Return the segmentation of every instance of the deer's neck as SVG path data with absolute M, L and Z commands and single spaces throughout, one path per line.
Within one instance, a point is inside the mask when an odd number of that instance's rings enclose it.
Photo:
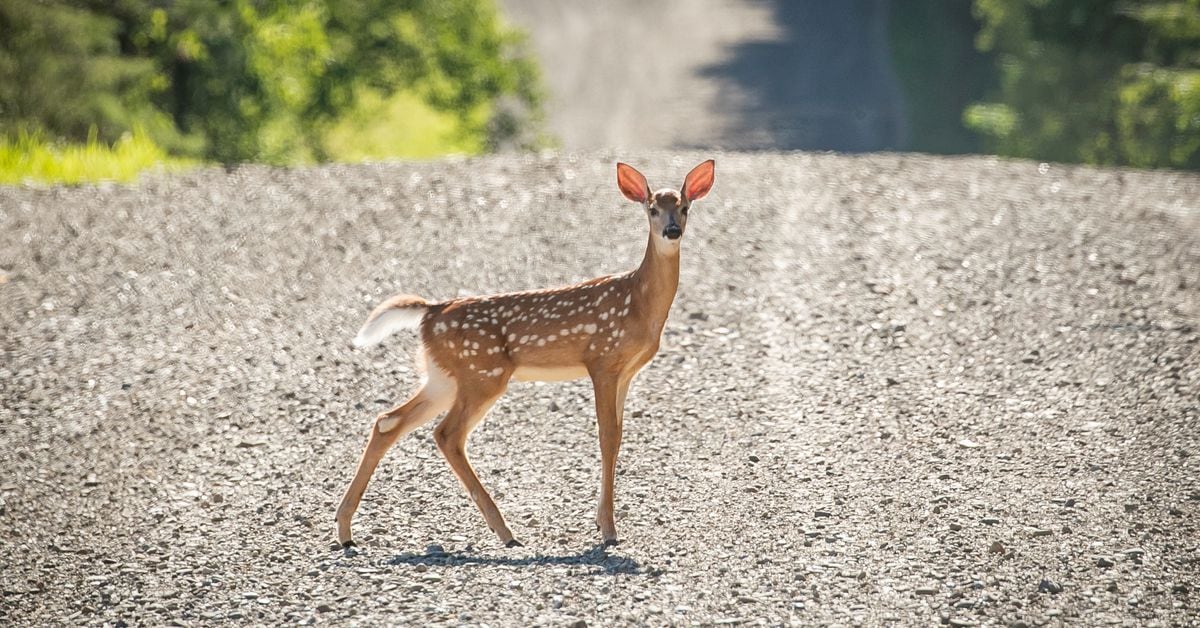
M 642 263 L 632 276 L 634 299 L 638 300 L 655 329 L 661 332 L 678 288 L 680 264 L 680 246 L 660 248 L 654 240 L 654 234 L 651 234 Z

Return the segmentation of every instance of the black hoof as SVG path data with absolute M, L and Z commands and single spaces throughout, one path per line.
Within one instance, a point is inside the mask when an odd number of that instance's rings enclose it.
M 512 539 L 505 543 L 505 547 L 508 548 L 520 547 L 524 547 L 524 544 L 515 539 Z
M 354 540 L 350 539 L 342 543 L 342 548 L 351 548 L 359 546 Z
M 614 547 L 618 545 L 620 541 L 617 539 L 608 539 L 603 542 L 604 547 Z

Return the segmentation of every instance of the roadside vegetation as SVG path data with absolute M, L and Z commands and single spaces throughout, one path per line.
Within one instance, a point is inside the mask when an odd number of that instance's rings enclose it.
M 521 35 L 503 25 L 492 0 L 240 0 L 217 4 L 207 2 L 0 0 L 0 180 L 76 181 L 112 178 L 126 180 L 152 164 L 257 162 L 284 165 L 397 157 L 417 158 L 539 145 L 540 98 L 535 63 L 524 51 Z
M 1200 169 L 1200 0 L 974 0 L 970 3 L 941 0 L 894 2 L 891 16 L 893 59 L 908 101 L 913 150 L 946 153 L 981 152 L 1040 160 L 1156 168 Z

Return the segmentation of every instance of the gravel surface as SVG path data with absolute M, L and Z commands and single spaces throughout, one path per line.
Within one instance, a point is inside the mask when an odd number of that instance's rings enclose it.
M 590 391 L 584 383 L 513 385 L 472 439 L 472 459 L 525 548 L 502 549 L 437 453 L 427 426 L 396 446 L 382 464 L 355 520 L 358 549 L 335 549 L 333 514 L 377 412 L 404 398 L 415 382 L 412 335 L 400 334 L 371 350 L 352 350 L 350 339 L 376 301 L 400 289 L 433 298 L 562 284 L 634 266 L 644 248 L 644 219 L 615 190 L 612 153 L 291 169 L 204 170 L 148 179 L 135 186 L 0 190 L 0 624 L 317 623 L 547 625 L 619 624 L 1192 625 L 1200 608 L 1200 429 L 1200 175 L 904 155 L 718 154 L 715 192 L 694 210 L 685 243 L 680 292 L 659 354 L 631 388 L 617 488 L 619 547 L 604 550 L 593 527 L 599 464 Z M 657 186 L 675 182 L 706 154 L 628 156 Z

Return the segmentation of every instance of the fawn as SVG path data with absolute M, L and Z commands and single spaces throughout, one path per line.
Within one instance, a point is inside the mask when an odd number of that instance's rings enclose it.
M 418 328 L 422 346 L 417 361 L 425 376 L 418 390 L 403 404 L 377 416 L 356 472 L 336 512 L 338 541 L 344 546 L 352 546 L 351 521 L 371 476 L 383 455 L 399 438 L 448 411 L 434 432 L 436 445 L 501 542 L 508 547 L 520 545 L 468 461 L 465 448 L 468 436 L 506 389 L 509 380 L 558 381 L 590 377 L 594 390 L 602 468 L 602 481 L 596 523 L 606 545 L 617 544 L 613 499 L 616 461 L 621 439 L 624 401 L 632 379 L 658 352 L 661 334 L 678 286 L 681 240 L 691 204 L 707 195 L 714 182 L 714 160 L 708 160 L 689 171 L 679 191 L 667 188 L 652 193 L 644 176 L 631 166 L 617 163 L 617 185 L 626 198 L 643 206 L 649 221 L 649 239 L 642 264 L 635 270 L 554 289 L 455 299 L 434 303 L 412 295 L 394 295 L 375 308 L 354 340 L 356 347 L 375 345 L 397 329 Z

